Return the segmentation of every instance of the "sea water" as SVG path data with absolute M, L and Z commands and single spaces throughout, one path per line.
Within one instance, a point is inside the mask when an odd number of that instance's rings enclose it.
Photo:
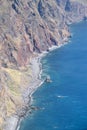
M 73 25 L 70 28 L 72 35 L 71 41 L 66 45 L 60 48 L 49 53 L 47 56 L 42 59 L 43 69 L 43 73 L 42 77 L 43 79 L 46 75 L 50 75 L 52 82 L 50 83 L 44 83 L 33 95 L 33 104 L 31 105 L 38 107 L 39 109 L 35 111 L 34 111 L 22 121 L 20 130 L 87 130 L 87 22 L 81 22 L 81 23 Z

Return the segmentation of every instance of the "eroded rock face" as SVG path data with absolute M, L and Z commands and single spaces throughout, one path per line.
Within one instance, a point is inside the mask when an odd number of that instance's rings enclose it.
M 70 8 L 68 11 L 66 7 L 66 16 L 68 17 L 65 17 L 69 20 L 67 21 L 71 23 L 73 22 L 77 22 L 81 21 L 87 17 L 87 6 L 84 7 L 84 4 L 82 2 L 78 4 L 78 0 L 77 1 L 76 3 L 74 0 L 71 0 L 70 4 Z M 86 6 L 87 4 L 87 3 L 85 4 Z
M 18 108 L 25 104 L 22 97 L 23 87 L 28 85 L 29 84 L 28 79 L 32 80 L 28 65 L 33 57 L 44 51 L 49 50 L 49 49 L 52 45 L 56 45 L 57 46 L 64 43 L 70 35 L 67 24 L 69 24 L 73 22 L 77 22 L 79 21 L 87 18 L 87 6 L 86 8 L 87 2 L 83 0 L 83 2 L 76 0 L 0 0 L 0 127 L 2 128 L 3 123 L 5 120 L 5 118 L 17 112 Z

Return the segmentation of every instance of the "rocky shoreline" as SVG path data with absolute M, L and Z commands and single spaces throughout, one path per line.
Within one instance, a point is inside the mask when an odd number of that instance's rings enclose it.
M 27 113 L 28 115 L 30 111 L 30 114 L 32 109 L 31 107 L 33 100 L 32 94 L 39 88 L 37 87 L 40 87 L 44 82 L 44 80 L 41 80 L 42 68 L 42 66 L 41 59 L 46 56 L 49 52 L 59 48 L 69 43 L 69 38 L 71 38 L 71 34 L 69 32 L 70 36 L 69 34 L 67 38 L 65 36 L 65 40 L 59 45 L 55 45 L 57 46 L 53 45 L 53 46 L 49 48 L 49 51 L 45 51 L 34 58 L 32 58 L 31 63 L 30 62 L 32 68 L 33 76 L 33 77 L 35 80 L 35 82 L 31 82 L 33 83 L 29 84 L 29 87 L 27 91 L 26 89 L 27 97 L 25 93 L 25 95 L 27 99 L 28 103 L 27 102 L 28 106 L 27 109 L 21 109 L 20 107 L 20 109 L 22 113 L 22 114 L 21 116 L 17 115 L 14 115 L 9 118 L 7 118 L 7 124 L 4 129 L 5 130 L 9 130 L 7 129 L 12 130 L 19 130 L 20 128 L 21 122 L 24 118 L 26 115 Z
M 28 89 L 30 90 L 26 90 L 27 95 L 28 107 L 27 109 L 22 109 L 20 108 L 22 112 L 22 115 L 21 116 L 15 115 L 14 115 L 11 117 L 9 119 L 10 122 L 7 121 L 7 125 L 9 126 L 6 126 L 5 130 L 9 129 L 10 130 L 19 130 L 20 128 L 21 121 L 23 120 L 27 113 L 28 115 L 30 111 L 30 114 L 32 109 L 31 107 L 33 100 L 32 94 L 44 83 L 44 80 L 41 80 L 42 68 L 41 58 L 42 59 L 44 57 L 50 52 L 63 46 L 69 43 L 69 39 L 71 38 L 71 34 L 69 33 L 70 35 L 63 41 L 65 42 L 63 42 L 59 45 L 53 46 L 49 48 L 49 51 L 45 51 L 34 58 L 32 59 L 30 64 L 31 64 L 33 72 L 33 76 L 35 80 L 35 82 L 31 82 L 33 83 L 29 84 L 29 88 Z
M 27 98 L 28 104 L 28 108 L 26 109 L 22 109 L 20 108 L 21 113 L 22 111 L 22 115 L 20 116 L 16 114 L 17 115 L 12 115 L 11 117 L 6 119 L 6 124 L 8 124 L 4 126 L 4 130 L 9 130 L 7 129 L 12 130 L 19 130 L 21 121 L 22 121 L 28 112 L 28 115 L 31 110 L 32 110 L 31 106 L 33 101 L 32 99 L 32 95 L 38 88 L 39 87 L 43 84 L 44 80 L 42 82 L 41 77 L 42 71 L 41 62 L 40 62 L 42 58 L 43 57 L 49 52 L 43 52 L 43 53 L 36 57 L 37 58 L 32 59 L 31 63 L 33 71 L 34 72 L 35 72 L 33 75 L 34 79 L 35 77 L 35 82 L 34 82 L 30 84 L 28 89 L 30 90 L 26 90 L 27 96 L 28 94 Z M 61 46 L 57 47 L 59 46 L 53 46 L 53 47 L 49 49 L 51 51 L 60 47 Z M 36 69 L 37 71 L 38 72 L 35 71 Z
M 11 130 L 19 130 L 20 128 L 20 124 L 22 120 L 23 120 L 27 113 L 29 114 L 29 110 L 30 111 L 33 109 L 31 108 L 32 102 L 33 101 L 32 98 L 33 98 L 32 95 L 38 88 L 39 87 L 44 83 L 44 80 L 41 80 L 42 69 L 41 65 L 42 67 L 41 59 L 47 55 L 47 53 L 50 53 L 46 51 L 47 52 L 44 52 L 38 56 L 35 60 L 36 60 L 38 64 L 37 65 L 39 69 L 39 73 L 36 75 L 38 75 L 37 78 L 38 76 L 37 81 L 40 81 L 35 83 L 36 84 L 32 84 L 32 86 L 35 85 L 36 86 L 35 89 L 33 89 L 31 93 L 29 95 L 29 100 L 28 104 L 31 104 L 28 106 L 30 106 L 27 111 L 26 110 L 22 118 L 19 118 L 18 116 L 17 120 L 17 124 L 15 125 L 15 129 L 8 129 Z M 52 46 L 50 49 L 49 47 L 49 51 L 52 51 L 61 47 L 67 44 L 68 42 L 65 43 L 59 46 Z M 34 65 L 34 64 L 33 63 L 33 65 Z M 34 107 L 34 109 L 35 109 L 35 108 Z

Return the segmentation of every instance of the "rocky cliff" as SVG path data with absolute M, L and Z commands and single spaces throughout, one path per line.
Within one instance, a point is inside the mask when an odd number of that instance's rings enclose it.
M 86 0 L 80 1 L 82 0 L 0 0 L 0 124 L 1 130 L 5 122 L 6 118 L 11 116 L 12 115 L 17 114 L 17 110 L 21 108 L 25 103 L 23 99 L 23 93 L 27 88 L 28 84 L 32 81 L 33 76 L 32 73 L 31 68 L 29 65 L 31 61 L 31 59 L 44 51 L 49 51 L 49 48 L 53 46 L 53 45 L 57 46 L 62 44 L 67 41 L 67 40 L 70 35 L 68 28 L 68 25 L 74 22 L 78 22 L 82 20 L 86 20 L 87 18 L 87 2 Z

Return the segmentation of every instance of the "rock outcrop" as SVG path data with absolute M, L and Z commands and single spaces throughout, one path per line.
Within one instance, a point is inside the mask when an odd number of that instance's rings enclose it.
M 68 29 L 68 25 L 74 22 L 78 22 L 82 20 L 87 20 L 87 4 L 86 0 L 81 1 L 79 0 L 0 0 L 0 129 L 2 130 L 3 124 L 5 124 L 5 122 L 6 118 L 11 116 L 12 115 L 17 114 L 17 110 L 23 106 L 25 105 L 25 103 L 23 99 L 23 91 L 27 88 L 28 84 L 32 81 L 33 74 L 32 76 L 31 68 L 29 66 L 30 61 L 31 63 L 31 59 L 44 51 L 48 51 L 50 47 L 54 45 L 56 46 L 61 45 L 69 39 L 67 38 L 71 36 Z

